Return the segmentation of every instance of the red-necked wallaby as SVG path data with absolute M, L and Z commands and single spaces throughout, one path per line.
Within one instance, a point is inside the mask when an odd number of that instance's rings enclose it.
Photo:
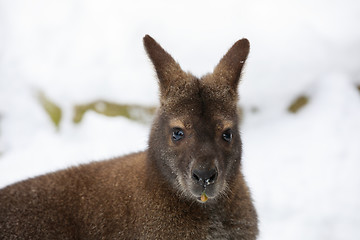
M 156 70 L 160 88 L 160 107 L 155 118 L 150 135 L 148 150 L 108 161 L 96 162 L 52 173 L 17 183 L 0 190 L 0 239 L 239 239 L 255 239 L 258 233 L 257 216 L 248 189 L 241 171 L 241 160 L 242 146 L 239 132 L 237 106 L 238 95 L 237 89 L 241 72 L 249 51 L 249 43 L 247 39 L 242 39 L 236 42 L 220 61 L 212 73 L 199 78 L 183 71 L 175 60 L 150 36 L 146 35 L 143 40 L 146 51 Z

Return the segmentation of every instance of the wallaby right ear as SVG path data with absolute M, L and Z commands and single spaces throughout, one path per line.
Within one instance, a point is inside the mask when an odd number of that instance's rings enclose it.
M 165 96 L 172 81 L 175 81 L 186 78 L 186 73 L 182 71 L 182 70 L 179 64 L 150 36 L 146 35 L 143 39 L 144 46 L 149 57 L 154 65 L 160 84 L 161 95 Z
M 217 79 L 220 79 L 226 82 L 232 86 L 236 89 L 239 82 L 240 77 L 243 66 L 246 60 L 249 52 L 250 45 L 248 39 L 241 39 L 236 42 L 228 51 L 223 57 L 215 68 L 213 73 Z

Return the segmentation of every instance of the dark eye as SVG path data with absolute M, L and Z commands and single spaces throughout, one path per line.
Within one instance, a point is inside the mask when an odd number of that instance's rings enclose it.
M 225 142 L 230 142 L 232 139 L 232 134 L 230 129 L 229 129 L 225 131 L 224 131 L 222 135 L 223 140 L 227 141 Z
M 174 128 L 172 133 L 172 137 L 173 141 L 177 141 L 181 140 L 184 136 L 184 133 L 182 129 L 178 128 Z

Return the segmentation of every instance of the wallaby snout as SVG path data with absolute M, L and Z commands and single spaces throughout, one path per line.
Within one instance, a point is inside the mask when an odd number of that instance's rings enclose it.
M 219 160 L 218 162 L 219 157 L 214 149 L 217 149 L 211 135 L 203 134 L 198 134 L 196 142 L 194 145 L 195 152 L 192 152 L 193 160 L 190 167 L 192 180 L 197 184 L 205 188 L 210 185 L 215 184 L 219 173 L 223 169 L 219 169 Z M 202 138 L 203 139 L 207 138 L 209 140 L 200 142 Z M 201 128 L 202 132 L 206 132 L 206 130 Z
M 217 178 L 218 174 L 217 169 L 214 168 L 210 169 L 202 169 L 198 168 L 192 170 L 192 177 L 195 182 L 195 183 L 199 184 L 205 188 L 210 185 L 214 184 Z

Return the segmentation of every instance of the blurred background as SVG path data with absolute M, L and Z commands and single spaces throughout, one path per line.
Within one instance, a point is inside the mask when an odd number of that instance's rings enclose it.
M 153 1 L 37 0 L 0 0 L 0 188 L 19 180 L 78 164 L 109 158 L 135 151 L 146 149 L 151 120 L 158 101 L 158 89 L 154 70 L 143 49 L 142 37 L 149 33 L 179 62 L 183 69 L 197 76 L 210 72 L 235 41 L 245 37 L 250 40 L 251 50 L 239 88 L 240 94 L 239 106 L 243 114 L 241 129 L 244 144 L 243 171 L 250 186 L 260 219 L 260 239 L 267 240 L 276 239 L 341 240 L 360 239 L 360 27 L 360 2 L 353 0 L 290 0 L 258 1 L 254 0 L 232 1 Z

